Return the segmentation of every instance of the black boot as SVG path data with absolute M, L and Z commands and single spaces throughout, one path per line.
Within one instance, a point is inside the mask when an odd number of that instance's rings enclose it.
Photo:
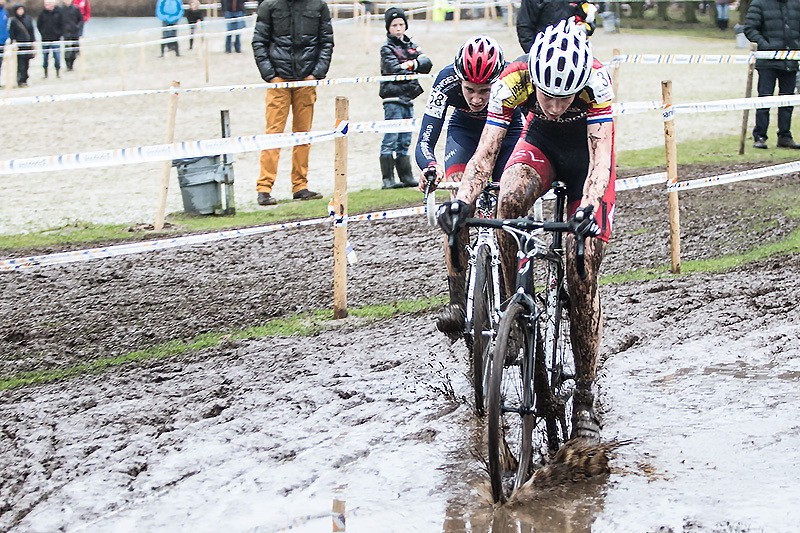
M 601 424 L 594 411 L 594 395 L 592 391 L 591 383 L 585 383 L 578 379 L 573 397 L 572 438 L 581 438 L 595 444 L 600 443 L 600 432 Z
M 46 67 L 44 67 L 44 77 L 45 79 L 48 78 L 48 68 Z
M 437 330 L 443 332 L 453 343 L 464 335 L 465 322 L 466 284 L 466 270 L 462 270 L 462 272 L 453 276 L 448 276 L 449 296 L 450 302 L 441 309 L 436 322 Z
M 395 158 L 395 164 L 397 169 L 398 175 L 403 187 L 414 187 L 418 186 L 418 181 L 414 178 L 410 160 L 410 156 L 406 155 L 404 156 L 399 156 Z
M 395 181 L 394 170 L 395 163 L 392 155 L 380 155 L 380 164 L 382 176 L 382 189 L 391 189 L 403 187 Z
M 60 69 L 56 69 L 56 77 L 59 78 L 60 78 Z

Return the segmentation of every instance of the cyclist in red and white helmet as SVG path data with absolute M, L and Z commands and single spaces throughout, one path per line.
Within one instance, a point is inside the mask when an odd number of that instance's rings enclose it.
M 554 181 L 566 182 L 569 214 L 577 220 L 587 220 L 586 225 L 597 238 L 587 239 L 585 255 L 586 279 L 580 279 L 573 262 L 575 245 L 574 236 L 567 236 L 567 272 L 572 330 L 572 344 L 577 375 L 573 406 L 573 436 L 598 441 L 600 425 L 593 407 L 594 400 L 593 389 L 602 328 L 602 318 L 597 280 L 605 244 L 610 237 L 615 198 L 614 134 L 611 103 L 613 92 L 609 75 L 602 63 L 595 59 L 585 33 L 570 19 L 547 28 L 535 38 L 530 53 L 509 65 L 492 91 L 487 122 L 475 154 L 465 168 L 456 199 L 445 204 L 439 214 L 440 225 L 447 228 L 459 228 L 492 172 L 495 156 L 504 142 L 515 112 L 522 107 L 527 111 L 528 122 L 525 135 L 519 139 L 502 175 L 498 205 L 498 217 L 511 218 L 525 215 L 538 197 L 548 191 Z M 516 243 L 505 233 L 500 231 L 498 237 L 506 287 L 514 287 Z
M 422 171 L 419 179 L 420 189 L 424 191 L 430 179 L 452 181 L 460 181 L 466 164 L 475 152 L 487 118 L 487 107 L 493 83 L 497 82 L 506 64 L 501 47 L 494 38 L 481 35 L 469 39 L 461 46 L 452 64 L 446 66 L 439 73 L 433 85 L 426 106 L 416 148 L 416 161 Z M 442 311 L 436 326 L 454 340 L 462 334 L 464 325 L 465 285 L 465 271 L 456 272 L 449 262 L 449 253 L 446 253 L 450 294 L 450 302 Z M 493 179 L 499 180 L 506 163 L 522 130 L 521 111 L 514 111 L 510 117 L 508 138 L 501 143 L 500 151 L 492 168 Z M 454 108 L 449 122 L 445 147 L 444 165 L 438 162 L 434 151 L 444 124 L 448 108 Z M 459 237 L 465 245 L 468 238 L 468 231 L 461 231 Z M 464 246 L 459 246 L 462 252 L 461 265 L 466 264 L 466 252 Z

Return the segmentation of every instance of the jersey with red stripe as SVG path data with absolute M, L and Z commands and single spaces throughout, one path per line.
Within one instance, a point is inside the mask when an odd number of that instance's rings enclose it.
M 610 76 L 606 68 L 599 60 L 595 59 L 587 85 L 576 97 L 574 101 L 563 115 L 556 119 L 547 119 L 537 102 L 535 90 L 528 67 L 528 56 L 524 55 L 508 65 L 501 75 L 500 79 L 493 87 L 488 107 L 487 123 L 505 128 L 510 124 L 515 109 L 522 106 L 529 113 L 528 119 L 534 128 L 537 121 L 545 121 L 549 123 L 573 123 L 584 120 L 588 124 L 612 121 L 612 100 L 614 95 Z

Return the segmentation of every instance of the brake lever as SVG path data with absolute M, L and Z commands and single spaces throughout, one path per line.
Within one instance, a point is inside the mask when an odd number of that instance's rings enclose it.
M 435 227 L 437 223 L 436 221 L 435 204 L 435 195 L 431 193 L 435 192 L 435 181 L 436 171 L 434 167 L 430 167 L 424 171 L 427 181 L 424 193 L 423 201 L 429 225 Z
M 587 275 L 585 267 L 585 244 L 586 236 L 582 234 L 576 234 L 576 270 L 581 279 L 586 279 Z
M 448 234 L 448 244 L 451 262 L 453 269 L 458 272 L 462 271 L 462 267 L 458 247 L 458 231 Z

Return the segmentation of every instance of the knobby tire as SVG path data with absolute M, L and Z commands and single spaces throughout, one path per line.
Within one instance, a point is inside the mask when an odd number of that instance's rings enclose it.
M 530 328 L 526 309 L 519 302 L 511 302 L 501 319 L 492 363 L 487 394 L 488 464 L 493 498 L 495 502 L 504 502 L 513 490 L 525 482 L 530 477 L 532 457 L 532 435 L 535 423 L 531 382 L 532 370 L 528 368 L 528 361 L 525 356 L 535 343 L 534 330 Z M 502 412 L 506 409 L 515 409 L 521 412 Z
M 490 370 L 489 366 L 491 358 L 492 325 L 491 314 L 494 307 L 494 299 L 491 260 L 491 253 L 488 246 L 481 246 L 477 251 L 474 273 L 475 278 L 473 304 L 471 361 L 474 395 L 476 411 L 480 417 L 485 414 L 485 386 Z

